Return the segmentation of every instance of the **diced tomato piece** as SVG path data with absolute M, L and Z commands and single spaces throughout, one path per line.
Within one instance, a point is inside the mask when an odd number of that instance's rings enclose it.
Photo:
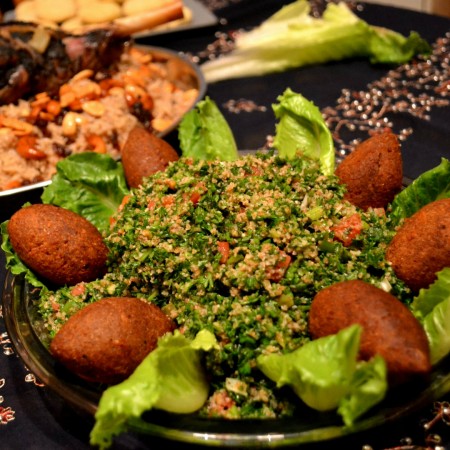
M 201 197 L 200 193 L 196 191 L 194 191 L 190 196 L 190 200 L 195 206 L 198 203 Z
M 156 201 L 154 200 L 149 200 L 148 205 L 147 203 L 147 207 L 149 210 L 153 210 L 156 206 Z
M 284 251 L 280 251 L 280 258 L 275 266 L 267 270 L 267 278 L 272 281 L 277 282 L 281 281 L 285 274 L 290 264 L 292 259 L 290 255 L 286 254 Z
M 264 175 L 264 172 L 261 167 L 257 166 L 252 166 L 252 174 L 255 176 L 260 176 Z
M 354 214 L 344 219 L 330 229 L 334 232 L 334 239 L 343 242 L 344 246 L 348 246 L 352 244 L 353 240 L 361 233 L 363 226 L 361 216 L 357 213 Z
M 79 283 L 72 288 L 71 293 L 71 294 L 75 296 L 79 296 L 83 294 L 85 291 L 85 284 L 83 283 Z
M 121 203 L 118 208 L 118 212 L 120 212 L 122 210 L 129 200 L 130 199 L 130 195 L 125 195 L 122 200 Z M 116 222 L 117 221 L 115 217 L 113 216 L 112 215 L 109 219 L 109 224 L 111 228 Z
M 165 183 L 169 189 L 174 190 L 176 189 L 176 183 L 175 181 L 171 179 L 167 179 L 165 182 Z
M 164 207 L 167 207 L 173 205 L 175 201 L 175 199 L 173 195 L 167 195 L 162 198 L 162 203 Z
M 121 211 L 127 203 L 129 201 L 130 197 L 130 195 L 125 195 L 122 200 L 121 203 L 118 208 L 118 211 Z
M 53 311 L 58 312 L 60 309 L 60 305 L 55 301 L 51 301 L 51 307 Z
M 217 246 L 219 254 L 220 252 L 221 257 L 219 261 L 220 264 L 225 264 L 227 261 L 229 257 L 230 253 L 230 247 L 228 242 L 224 241 L 218 241 Z

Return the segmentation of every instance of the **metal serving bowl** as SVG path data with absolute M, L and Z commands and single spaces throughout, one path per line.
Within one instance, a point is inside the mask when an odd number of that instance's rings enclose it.
M 141 45 L 136 45 L 137 48 L 150 52 L 156 60 L 167 64 L 169 80 L 186 89 L 197 89 L 198 93 L 191 107 L 187 112 L 191 109 L 204 97 L 207 88 L 205 80 L 199 67 L 181 54 L 171 50 L 160 47 Z M 26 202 L 34 203 L 38 203 L 44 187 L 48 185 L 52 181 L 43 181 L 37 183 L 4 191 L 0 191 L 0 222 L 5 221 Z M 169 141 L 175 140 L 178 126 L 181 120 L 181 118 L 174 122 L 162 132 L 157 133 L 158 136 Z

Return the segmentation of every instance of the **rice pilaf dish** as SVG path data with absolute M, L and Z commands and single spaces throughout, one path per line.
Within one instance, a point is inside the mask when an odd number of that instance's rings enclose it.
M 148 129 L 157 133 L 165 131 L 181 118 L 184 113 L 192 107 L 199 93 L 198 89 L 183 80 L 178 80 L 176 74 L 172 72 L 170 61 L 161 60 L 150 52 L 131 46 L 122 56 L 117 71 L 94 73 L 90 70 L 83 70 L 61 87 L 57 98 L 50 98 L 45 91 L 28 100 L 21 100 L 16 104 L 0 106 L 0 191 L 7 190 L 49 180 L 56 171 L 56 163 L 63 158 L 75 153 L 90 151 L 109 154 L 117 160 L 120 156 L 120 151 L 130 131 L 139 121 Z
M 138 297 L 154 303 L 176 322 L 181 333 L 192 340 L 200 330 L 206 329 L 216 336 L 219 347 L 205 355 L 205 369 L 211 381 L 210 397 L 200 413 L 206 417 L 247 418 L 283 417 L 294 412 L 296 400 L 261 374 L 255 365 L 258 355 L 291 352 L 310 340 L 308 333 L 308 312 L 315 293 L 339 280 L 360 279 L 390 290 L 401 299 L 408 291 L 385 260 L 385 249 L 395 233 L 385 214 L 373 209 L 364 212 L 343 199 L 345 189 L 335 176 L 322 175 L 316 162 L 300 158 L 288 162 L 272 154 L 260 154 L 241 158 L 233 162 L 180 160 L 170 165 L 166 171 L 155 174 L 139 188 L 133 191 L 114 219 L 111 230 L 106 233 L 105 241 L 110 250 L 109 271 L 102 279 L 41 293 L 40 310 L 47 331 L 52 337 L 68 319 L 85 305 L 105 297 Z

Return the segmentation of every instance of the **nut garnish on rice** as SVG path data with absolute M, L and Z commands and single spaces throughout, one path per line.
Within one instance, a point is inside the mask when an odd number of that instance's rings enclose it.
M 0 107 L 0 190 L 2 191 L 49 180 L 55 172 L 56 163 L 63 158 L 75 153 L 90 151 L 108 154 L 117 159 L 130 131 L 139 122 L 149 130 L 158 133 L 167 129 L 193 105 L 199 90 L 170 79 L 170 69 L 165 61 L 160 61 L 153 54 L 131 46 L 122 56 L 116 72 L 84 70 L 75 75 L 71 80 L 60 87 L 58 95 L 52 97 L 45 92 L 40 93 L 29 100 L 19 100 L 17 104 L 9 104 Z

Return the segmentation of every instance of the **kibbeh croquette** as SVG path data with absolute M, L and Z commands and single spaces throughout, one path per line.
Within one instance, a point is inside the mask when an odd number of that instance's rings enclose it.
M 437 272 L 450 265 L 450 197 L 432 202 L 426 205 L 406 220 L 399 229 L 389 245 L 386 255 L 387 260 L 391 263 L 395 273 L 401 279 L 415 292 L 427 287 L 437 279 Z
M 156 348 L 158 338 L 175 329 L 175 324 L 155 305 L 136 298 L 126 297 L 109 297 L 88 305 L 73 315 L 64 325 L 55 336 L 50 345 L 50 352 L 61 364 L 80 377 L 88 381 L 109 384 L 115 384 L 127 378 L 145 357 L 149 353 Z
M 74 285 L 82 281 L 91 281 L 105 274 L 108 250 L 100 233 L 94 225 L 80 215 L 63 208 L 46 204 L 34 204 L 18 210 L 10 219 L 7 226 L 9 236 L 12 247 L 24 264 L 38 275 L 55 285 Z
M 426 378 L 431 371 L 430 353 L 427 337 L 421 325 L 409 309 L 394 296 L 371 284 L 358 280 L 351 280 L 337 283 L 318 292 L 312 301 L 309 318 L 309 330 L 313 339 L 336 333 L 353 324 L 360 324 L 363 329 L 361 336 L 360 351 L 360 359 L 367 360 L 378 354 L 385 358 L 388 370 L 388 380 L 393 386 L 414 378 Z
M 159 171 L 164 171 L 170 162 L 175 161 L 179 158 L 178 153 L 169 143 L 149 132 L 139 125 L 131 130 L 122 150 L 121 158 L 127 183 L 130 188 L 137 188 L 142 182 L 143 178 L 147 177 Z
M 359 144 L 339 165 L 335 172 L 342 184 L 346 185 L 347 191 L 344 198 L 353 204 L 365 210 L 369 208 L 384 208 L 392 201 L 394 197 L 402 188 L 403 174 L 402 158 L 399 141 L 395 134 L 388 130 L 377 134 Z

